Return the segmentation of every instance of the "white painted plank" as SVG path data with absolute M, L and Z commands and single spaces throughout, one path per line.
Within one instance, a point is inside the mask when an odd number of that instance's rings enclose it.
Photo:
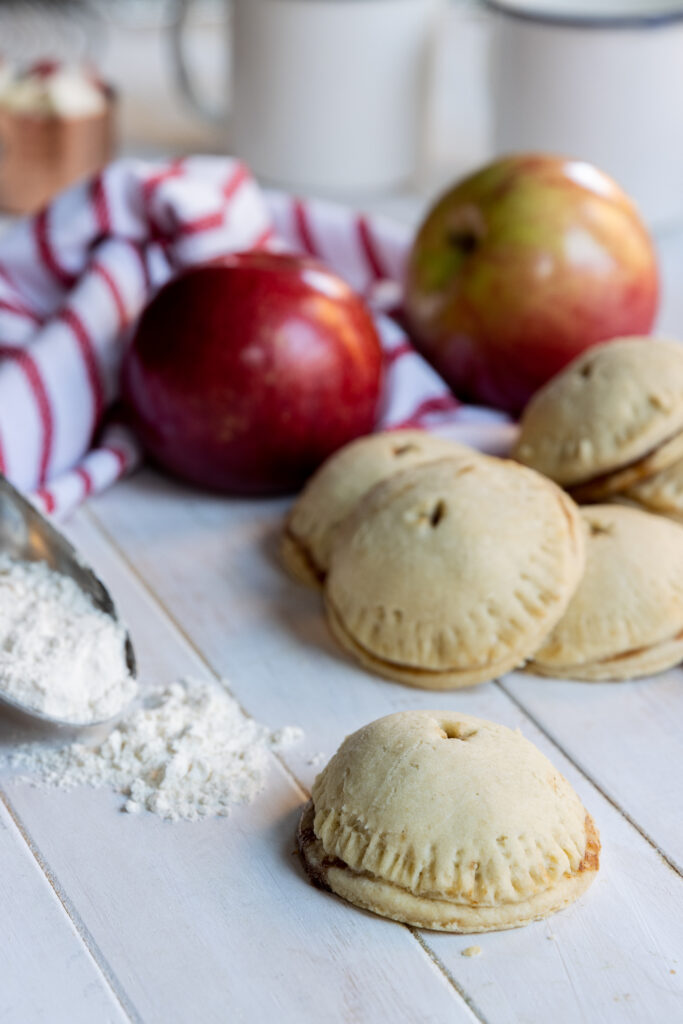
M 572 783 L 599 825 L 603 846 L 601 870 L 590 891 L 575 905 L 543 922 L 512 932 L 482 935 L 474 940 L 483 948 L 480 958 L 464 960 L 442 936 L 431 935 L 430 946 L 484 1014 L 498 1024 L 516 1024 L 520 1019 L 541 1022 L 587 1021 L 591 1024 L 656 1024 L 682 1019 L 683 996 L 683 882 L 611 804 L 599 794 L 562 754 L 515 709 L 502 708 L 492 716 L 511 726 L 519 725 L 526 737 L 534 741 Z
M 502 684 L 581 768 L 595 778 L 604 792 L 625 811 L 679 869 L 683 872 L 683 746 L 681 742 L 681 724 L 683 720 L 683 669 L 678 668 L 651 678 L 619 683 L 586 683 L 535 678 L 519 672 L 506 677 Z
M 296 681 L 297 702 L 306 707 L 328 700 L 333 689 L 334 699 L 358 708 L 358 690 L 366 694 L 368 675 L 349 676 L 348 664 L 326 632 L 317 596 L 290 582 L 277 566 L 277 543 L 284 502 L 239 503 L 195 494 L 146 472 L 93 504 L 93 509 L 221 672 L 241 672 L 256 663 L 251 687 L 262 687 L 256 704 L 279 715 L 287 705 L 291 684 L 281 684 L 285 665 L 292 672 L 303 650 L 310 669 Z M 619 684 L 576 684 L 520 675 L 507 676 L 504 684 L 585 771 L 642 828 L 673 862 L 683 867 L 683 814 L 673 812 L 683 806 L 683 757 L 677 724 L 683 721 L 683 669 L 653 679 Z M 398 686 L 395 700 L 410 706 L 411 690 Z M 391 684 L 377 680 L 374 685 L 383 694 Z M 317 682 L 315 666 L 324 677 L 324 683 Z
M 128 1020 L 115 996 L 82 941 L 3 803 L 0 802 L 0 913 L 2 944 L 0 963 L 0 1020 L 5 1024 L 26 1024 L 42 1021 L 52 1024 L 89 1024 L 93 1022 L 119 1024 Z
M 329 756 L 346 733 L 379 715 L 404 708 L 438 706 L 454 708 L 523 728 L 571 778 L 601 827 L 605 847 L 604 868 L 598 883 L 579 904 L 545 924 L 475 940 L 424 934 L 424 938 L 483 1017 L 495 1022 L 573 1023 L 581 1018 L 606 1022 L 667 1020 L 682 995 L 675 961 L 683 947 L 683 933 L 678 910 L 683 899 L 682 880 L 583 776 L 573 770 L 495 683 L 451 694 L 429 694 L 372 677 L 340 656 L 323 625 L 318 596 L 290 583 L 277 567 L 275 544 L 282 503 L 243 503 L 189 495 L 173 485 L 148 475 L 110 493 L 94 509 L 136 568 L 147 580 L 217 670 L 230 676 L 234 692 L 252 713 L 274 726 L 293 720 L 306 729 L 306 743 L 286 757 L 298 777 L 309 786 L 317 768 L 308 763 L 314 750 Z M 335 899 L 311 890 L 310 897 L 325 915 L 339 905 Z M 112 564 L 111 582 L 128 604 L 128 584 Z M 467 961 L 459 953 L 474 940 L 486 951 L 482 958 Z M 79 540 L 86 551 L 90 540 L 81 528 Z M 594 1007 L 594 1016 L 585 1018 L 586 1006 Z M 545 938 L 550 928 L 556 939 Z
M 471 1011 L 407 929 L 364 914 L 352 913 L 339 902 L 322 910 L 293 855 L 295 823 L 305 797 L 275 757 L 267 790 L 250 806 L 237 809 L 230 818 L 171 825 L 149 815 L 129 816 L 119 812 L 121 799 L 106 791 L 79 790 L 70 792 L 37 789 L 5 778 L 4 784 L 15 809 L 65 893 L 69 905 L 88 930 L 109 970 L 115 974 L 135 1015 L 147 1023 L 243 1021 L 301 1022 L 315 1015 L 334 1022 L 428 1021 L 434 1024 L 474 1021 Z M 73 529 L 83 551 L 109 582 L 132 626 L 143 678 L 150 684 L 165 683 L 183 674 L 207 676 L 207 670 L 133 579 L 118 567 L 118 559 L 102 549 L 93 526 Z M 298 717 L 290 707 L 280 725 Z
M 118 813 L 119 801 L 107 792 L 46 793 L 20 785 L 9 787 L 13 802 L 38 837 L 43 854 L 125 990 L 130 1005 L 144 1022 L 224 1022 L 228 1020 L 295 1022 L 308 1019 L 314 1006 L 330 1021 L 418 1020 L 426 1006 L 428 1021 L 471 1021 L 470 1012 L 406 931 L 384 921 L 350 913 L 340 903 L 320 909 L 293 855 L 295 824 L 302 800 L 280 769 L 274 769 L 267 791 L 251 807 L 240 809 L 229 819 L 171 825 L 147 815 L 129 816 Z

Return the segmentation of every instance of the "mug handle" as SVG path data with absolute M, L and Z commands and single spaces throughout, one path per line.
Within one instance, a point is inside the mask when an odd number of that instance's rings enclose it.
M 228 109 L 208 104 L 197 89 L 186 60 L 184 37 L 189 14 L 194 0 L 174 0 L 171 9 L 170 36 L 169 36 L 171 60 L 174 80 L 179 91 L 190 105 L 207 123 L 224 126 L 228 116 Z

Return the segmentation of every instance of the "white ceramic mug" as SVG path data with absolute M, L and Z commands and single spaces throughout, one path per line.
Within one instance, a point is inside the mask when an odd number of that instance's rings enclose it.
M 428 121 L 424 113 L 429 81 L 429 61 L 440 0 L 232 0 L 232 108 L 230 112 L 230 146 L 260 177 L 286 187 L 342 194 L 372 193 L 408 183 L 417 175 Z M 182 0 L 176 28 L 176 56 L 184 89 L 191 94 L 188 72 L 183 68 L 180 41 L 183 17 L 192 0 Z
M 492 58 L 493 142 L 495 151 L 542 150 L 580 157 L 593 162 L 614 177 L 636 201 L 649 225 L 659 227 L 683 220 L 683 2 L 679 0 L 487 0 L 496 13 Z

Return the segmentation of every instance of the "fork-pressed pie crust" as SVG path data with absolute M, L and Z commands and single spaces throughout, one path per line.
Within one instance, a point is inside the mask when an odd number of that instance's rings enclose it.
M 596 503 L 623 493 L 628 494 L 631 488 L 643 487 L 658 475 L 680 462 L 683 457 L 683 431 L 664 442 L 641 458 L 615 471 L 593 479 L 576 487 L 569 488 L 569 492 L 577 503 Z
M 373 487 L 342 525 L 335 542 L 325 586 L 325 602 L 331 628 L 342 644 L 372 670 L 415 686 L 438 689 L 468 685 L 490 679 L 518 665 L 531 656 L 564 611 L 583 570 L 583 531 L 576 506 L 560 489 L 536 473 L 514 463 L 468 454 L 413 467 Z
M 374 434 L 351 443 L 330 457 L 312 477 L 294 504 L 288 516 L 282 540 L 281 556 L 290 573 L 307 585 L 320 586 L 329 565 L 331 549 L 337 527 L 364 494 L 380 481 L 407 467 L 451 455 L 471 451 L 463 446 L 421 430 L 396 430 Z
M 564 615 L 536 653 L 528 669 L 539 674 L 589 680 L 617 680 L 652 674 L 677 664 L 683 657 L 683 526 L 635 508 L 612 504 L 589 506 L 580 510 L 587 527 L 586 568 L 582 579 Z
M 312 802 L 304 809 L 298 833 L 299 850 L 309 875 L 318 884 L 368 910 L 416 926 L 448 931 L 476 932 L 515 927 L 557 911 L 579 896 L 590 884 L 598 870 L 600 843 L 595 826 L 571 786 L 533 744 L 504 726 L 450 711 L 411 711 L 391 715 L 371 723 L 347 738 L 313 785 Z
M 683 455 L 680 435 L 683 431 L 683 346 L 676 342 L 647 338 L 628 338 L 608 342 L 588 349 L 536 393 L 524 411 L 514 456 L 568 488 L 593 488 L 576 492 L 583 500 L 599 500 L 671 464 Z

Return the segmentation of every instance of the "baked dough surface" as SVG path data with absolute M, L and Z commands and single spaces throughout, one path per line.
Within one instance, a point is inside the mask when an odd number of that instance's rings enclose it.
M 537 652 L 529 666 L 530 670 L 541 674 L 592 680 L 625 679 L 661 671 L 679 662 L 683 654 L 683 526 L 641 510 L 617 504 L 588 506 L 580 510 L 587 529 L 586 570 L 564 615 Z
M 366 909 L 418 926 L 453 931 L 478 931 L 514 927 L 556 911 L 585 891 L 598 869 L 600 842 L 595 826 L 571 786 L 533 744 L 504 726 L 449 711 L 413 711 L 391 715 L 373 722 L 346 739 L 314 784 L 312 801 L 304 811 L 299 831 L 300 853 L 313 880 Z
M 683 346 L 676 342 L 649 338 L 626 338 L 612 341 L 589 348 L 535 394 L 524 411 L 514 455 L 520 461 L 538 470 L 564 486 L 573 487 L 614 472 L 648 456 L 652 459 L 657 449 L 683 431 Z M 657 456 L 656 468 L 663 468 L 680 457 L 680 447 L 672 446 Z
M 325 586 L 326 607 L 333 632 L 352 653 L 383 674 L 429 688 L 449 686 L 446 676 L 453 675 L 452 686 L 490 679 L 529 658 L 564 612 L 584 567 L 584 538 L 578 510 L 569 497 L 544 477 L 512 462 L 468 454 L 409 468 L 372 488 L 339 529 Z

